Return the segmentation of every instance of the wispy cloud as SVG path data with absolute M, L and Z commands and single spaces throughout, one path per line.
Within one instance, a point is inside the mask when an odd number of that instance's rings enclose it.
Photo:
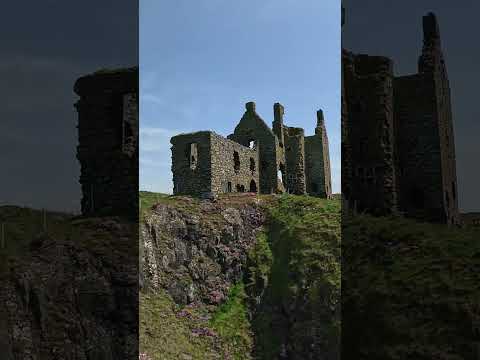
M 165 99 L 157 95 L 149 93 L 142 93 L 140 99 L 141 102 L 151 103 L 157 105 L 161 105 L 159 106 L 165 105 Z
M 166 154 L 170 152 L 170 138 L 181 133 L 188 132 L 188 131 L 175 130 L 162 128 L 158 127 L 143 127 L 141 126 L 139 131 L 140 133 L 140 153 L 154 152 L 161 156 L 165 156 Z
M 172 164 L 171 163 L 167 161 L 163 161 L 153 160 L 148 158 L 142 157 L 140 157 L 140 165 L 143 167 L 147 166 L 150 167 L 168 167 Z
M 145 126 L 145 127 L 142 126 L 139 131 L 140 131 L 140 136 L 144 135 L 145 136 L 161 136 L 170 137 L 181 132 L 182 131 L 175 130 L 156 127 L 149 127 Z

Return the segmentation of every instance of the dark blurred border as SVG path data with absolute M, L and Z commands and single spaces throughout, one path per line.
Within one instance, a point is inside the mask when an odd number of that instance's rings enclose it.
M 21 1 L 10 3 L 4 7 L 0 24 L 3 50 L 0 65 L 2 106 L 0 128 L 0 162 L 2 169 L 0 184 L 0 284 L 0 347 L 3 359 L 31 358 L 42 359 L 138 359 L 138 55 L 138 1 L 98 1 L 66 2 L 49 0 L 41 2 Z

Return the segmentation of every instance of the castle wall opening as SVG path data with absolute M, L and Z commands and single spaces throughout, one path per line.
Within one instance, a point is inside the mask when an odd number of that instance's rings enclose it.
M 190 144 L 189 145 L 187 151 L 189 162 L 190 168 L 193 170 L 195 170 L 197 166 L 198 152 L 198 148 L 197 143 L 192 143 Z
M 280 163 L 279 168 L 277 174 L 278 178 L 285 187 L 286 182 L 285 175 L 285 165 L 282 163 Z
M 234 170 L 238 172 L 240 169 L 240 160 L 239 153 L 236 151 L 234 151 Z
M 249 192 L 256 193 L 257 191 L 257 186 L 254 180 L 251 180 L 250 185 Z
M 250 170 L 252 173 L 252 175 L 255 171 L 256 166 L 255 164 L 255 160 L 252 158 L 250 158 Z

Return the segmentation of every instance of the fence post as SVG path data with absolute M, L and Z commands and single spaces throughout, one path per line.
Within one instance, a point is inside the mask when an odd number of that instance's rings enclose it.
M 44 209 L 42 209 L 42 215 L 43 231 L 46 232 L 47 230 L 46 214 L 46 210 Z
M 90 212 L 93 213 L 94 211 L 94 186 L 92 182 L 90 185 L 90 208 L 91 206 Z
M 5 223 L 1 223 L 1 248 L 4 249 L 5 247 Z

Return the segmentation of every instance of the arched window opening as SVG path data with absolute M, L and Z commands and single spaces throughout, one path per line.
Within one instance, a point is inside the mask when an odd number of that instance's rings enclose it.
M 188 147 L 187 154 L 190 168 L 193 170 L 195 170 L 197 166 L 198 156 L 198 148 L 197 143 L 190 143 Z
M 252 179 L 250 183 L 250 187 L 249 192 L 251 192 L 256 193 L 257 191 L 257 186 L 254 180 Z
M 285 165 L 282 163 L 280 163 L 279 168 L 277 174 L 277 175 L 279 179 L 282 183 L 283 184 L 285 184 Z
M 234 169 L 235 171 L 239 171 L 240 169 L 240 161 L 239 154 L 236 150 L 234 153 Z
M 250 169 L 252 173 L 252 175 L 255 171 L 256 166 L 255 164 L 255 160 L 252 158 L 250 158 Z

